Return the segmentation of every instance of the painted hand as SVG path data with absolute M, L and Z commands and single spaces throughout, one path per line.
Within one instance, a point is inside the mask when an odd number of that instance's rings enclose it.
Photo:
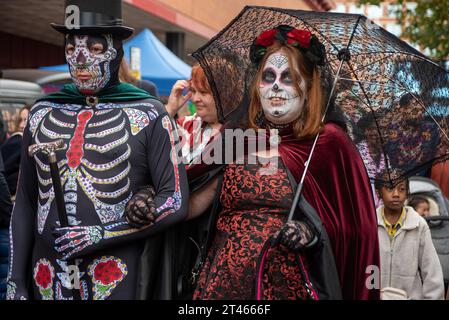
M 133 197 L 128 203 L 125 210 L 125 214 L 127 222 L 133 227 L 140 228 L 153 224 L 156 219 L 156 206 L 154 200 L 155 192 L 153 186 L 147 186 L 136 193 Z
M 96 244 L 102 240 L 104 232 L 101 226 L 74 226 L 72 227 L 56 228 L 52 234 L 56 237 L 55 244 L 55 250 L 62 255 L 62 260 L 67 260 L 75 254 L 84 250 L 88 247 L 92 246 Z
M 272 246 L 279 244 L 281 244 L 293 251 L 299 251 L 311 242 L 314 238 L 314 234 L 307 224 L 301 221 L 288 221 L 274 236 L 274 240 Z

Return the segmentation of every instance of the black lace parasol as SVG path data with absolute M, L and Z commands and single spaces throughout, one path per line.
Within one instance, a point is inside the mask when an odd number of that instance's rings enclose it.
M 427 169 L 434 163 L 449 158 L 449 73 L 409 45 L 375 24 L 362 15 L 318 12 L 262 7 L 247 6 L 234 20 L 217 35 L 193 54 L 205 71 L 213 92 L 221 121 L 227 121 L 237 114 L 241 116 L 246 110 L 248 90 L 253 80 L 256 68 L 250 61 L 249 52 L 252 42 L 262 32 L 280 25 L 287 25 L 312 32 L 326 47 L 327 61 L 324 67 L 320 67 L 324 86 L 328 95 L 332 95 L 334 108 L 344 120 L 349 134 L 362 155 L 371 179 L 375 180 L 379 173 L 386 171 L 390 177 L 384 181 L 394 185 L 402 179 Z

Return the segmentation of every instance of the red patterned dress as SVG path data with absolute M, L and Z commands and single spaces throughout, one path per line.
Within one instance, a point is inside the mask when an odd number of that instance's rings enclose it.
M 194 294 L 194 299 L 255 299 L 256 265 L 264 244 L 269 237 L 279 230 L 286 220 L 292 203 L 293 192 L 284 166 L 279 158 L 279 168 L 275 174 L 261 174 L 260 170 L 261 166 L 254 164 L 232 164 L 227 166 L 224 175 L 220 199 L 222 208 L 217 221 L 214 240 L 209 251 Z M 268 251 L 262 280 L 263 284 L 263 299 L 305 299 L 309 296 L 299 269 L 299 255 L 282 246 L 278 246 Z

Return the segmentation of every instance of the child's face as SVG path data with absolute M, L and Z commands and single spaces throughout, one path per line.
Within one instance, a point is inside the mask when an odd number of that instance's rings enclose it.
M 404 181 L 392 188 L 389 188 L 385 186 L 381 188 L 379 196 L 381 197 L 385 207 L 391 210 L 401 210 L 404 205 L 404 203 L 407 197 L 407 191 L 406 182 Z
M 417 211 L 421 216 L 426 217 L 430 215 L 430 207 L 428 203 L 426 202 L 421 202 L 416 206 L 415 211 Z

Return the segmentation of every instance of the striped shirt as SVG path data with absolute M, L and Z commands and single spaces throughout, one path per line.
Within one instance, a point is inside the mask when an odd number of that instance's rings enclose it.
M 201 161 L 201 154 L 204 149 L 211 139 L 218 131 L 213 129 L 198 116 L 195 114 L 193 115 L 184 117 L 177 119 L 177 126 L 182 148 L 181 147 L 182 152 L 183 162 L 187 165 L 186 170 L 191 164 L 200 163 Z

